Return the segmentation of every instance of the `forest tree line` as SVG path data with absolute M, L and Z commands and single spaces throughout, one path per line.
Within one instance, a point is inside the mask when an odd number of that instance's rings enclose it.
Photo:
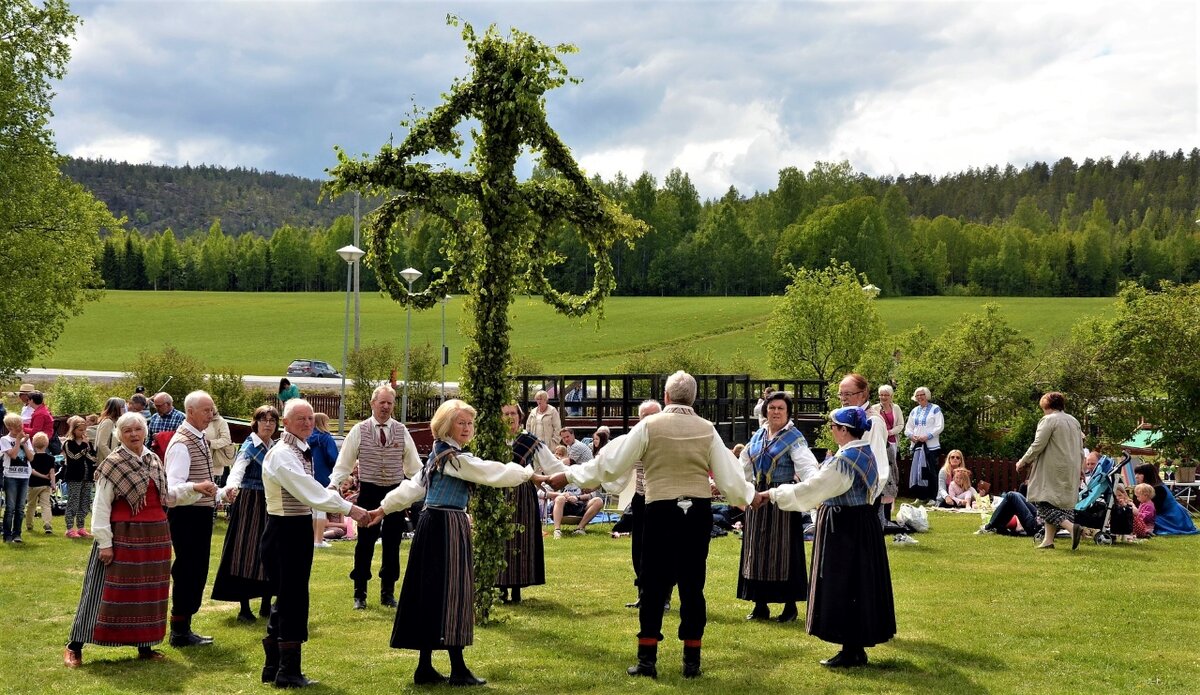
M 717 200 L 702 200 L 686 172 L 672 170 L 661 182 L 646 172 L 632 182 L 622 175 L 592 182 L 653 230 L 645 238 L 613 250 L 619 295 L 757 295 L 782 293 L 788 282 L 786 267 L 819 268 L 834 260 L 848 262 L 889 296 L 952 294 L 993 295 L 1108 296 L 1126 279 L 1153 290 L 1164 280 L 1182 283 L 1200 282 L 1200 149 L 1082 162 L 1065 158 L 1053 164 L 973 170 L 937 179 L 926 176 L 872 178 L 856 172 L 847 164 L 818 163 L 807 172 L 792 167 L 781 169 L 775 189 L 746 197 L 733 187 Z M 131 219 L 133 229 L 106 237 L 97 264 L 106 287 L 118 289 L 325 291 L 344 288 L 346 268 L 334 250 L 353 241 L 353 221 L 342 214 L 327 224 L 281 222 L 266 234 L 241 228 L 226 234 L 223 217 L 199 229 L 144 231 Z M 429 275 L 445 264 L 441 252 L 445 222 L 415 215 L 407 218 L 407 242 L 391 259 L 399 268 L 410 265 Z M 584 246 L 571 228 L 562 225 L 546 230 L 548 241 L 565 258 L 551 278 L 560 289 L 583 291 L 592 283 Z M 375 290 L 373 273 L 363 273 L 363 289 Z M 201 168 L 209 176 L 219 169 Z M 534 176 L 554 175 L 539 169 Z

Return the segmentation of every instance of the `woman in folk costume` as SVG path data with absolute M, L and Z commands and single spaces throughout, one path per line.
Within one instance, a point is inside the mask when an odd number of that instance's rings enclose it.
M 775 505 L 746 510 L 737 591 L 737 598 L 754 602 L 754 610 L 747 616 L 747 620 L 767 620 L 770 616 L 768 603 L 783 603 L 783 610 L 775 620 L 788 623 L 798 617 L 796 602 L 805 600 L 808 590 L 804 553 L 804 525 L 802 513 L 784 510 Z M 791 396 L 779 390 L 766 397 L 763 409 L 767 424 L 755 432 L 740 458 L 749 481 L 755 484 L 756 491 L 762 492 L 774 487 L 807 479 L 817 472 L 817 463 L 803 435 L 794 425 L 791 418 Z
M 370 513 L 372 524 L 423 499 L 426 503 L 417 524 L 400 595 L 391 640 L 392 648 L 419 650 L 419 662 L 414 674 L 415 685 L 446 683 L 465 686 L 483 685 L 485 681 L 474 676 L 464 663 L 463 648 L 473 643 L 474 587 L 470 522 L 466 511 L 474 484 L 495 487 L 515 487 L 530 480 L 540 485 L 547 477 L 534 474 L 533 468 L 516 464 L 482 460 L 463 449 L 474 436 L 475 409 L 459 399 L 448 400 L 439 407 L 430 424 L 436 440 L 425 466 L 416 478 L 406 480 L 386 495 L 379 507 Z M 451 664 L 451 674 L 448 679 L 432 667 L 432 650 L 448 650 Z
M 538 506 L 537 487 L 530 481 L 506 491 L 508 500 L 514 507 L 513 520 L 515 527 L 512 537 L 505 544 L 505 568 L 499 573 L 496 584 L 501 590 L 501 600 L 506 603 L 521 603 L 521 588 L 545 584 L 544 551 L 541 523 L 541 513 Z M 503 406 L 502 416 L 510 431 L 513 461 L 547 475 L 563 470 L 564 466 L 539 439 L 522 428 L 522 412 L 516 403 Z
M 931 394 L 928 388 L 923 386 L 916 389 L 912 398 L 918 405 L 911 410 L 905 428 L 905 436 L 909 439 L 913 458 L 909 479 L 909 485 L 914 495 L 921 500 L 934 500 L 937 492 L 937 472 L 939 463 L 940 447 L 939 436 L 945 426 L 941 408 L 931 402 Z
M 889 564 L 877 516 L 870 502 L 878 483 L 878 473 L 870 447 L 862 438 L 872 423 L 860 407 L 845 407 L 831 412 L 831 434 L 839 446 L 837 453 L 810 478 L 799 483 L 779 486 L 758 494 L 755 507 L 769 501 L 786 510 L 809 509 L 818 505 L 806 628 L 810 635 L 843 646 L 838 654 L 820 663 L 828 667 L 864 666 L 868 660 L 865 648 L 887 641 L 895 634 L 896 628 Z
M 121 416 L 114 425 L 121 444 L 99 464 L 92 513 L 92 533 L 95 538 L 84 579 L 80 601 L 64 656 L 65 666 L 74 667 L 81 665 L 83 644 L 138 647 L 138 659 L 159 660 L 164 656 L 152 648 L 163 640 L 166 632 L 172 546 L 164 505 L 175 502 L 168 490 L 166 471 L 160 459 L 144 445 L 147 433 L 146 419 L 133 412 Z M 196 485 L 196 491 L 215 496 L 216 483 L 208 482 Z
M 238 601 L 241 606 L 237 619 L 241 622 L 256 622 L 249 600 L 261 597 L 259 616 L 269 617 L 271 600 L 266 571 L 261 558 L 261 538 L 266 525 L 267 510 L 264 484 L 262 478 L 262 465 L 278 431 L 279 413 L 273 406 L 263 405 L 254 411 L 252 434 L 244 441 L 231 469 L 229 476 L 219 495 L 230 502 L 228 515 L 229 520 L 219 567 L 213 586 L 212 599 L 219 601 Z

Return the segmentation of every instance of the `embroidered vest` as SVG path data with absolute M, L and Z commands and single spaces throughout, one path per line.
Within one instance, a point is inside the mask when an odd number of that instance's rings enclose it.
M 696 415 L 692 408 L 673 404 L 667 406 L 662 412 L 651 415 L 642 421 L 647 429 L 648 445 L 642 457 L 646 503 L 683 497 L 711 498 L 708 472 L 710 451 L 714 431 L 712 423 Z
M 386 444 L 380 445 L 378 437 L 378 429 L 372 417 L 356 425 L 359 431 L 359 441 L 358 460 L 360 481 L 382 486 L 389 486 L 398 484 L 405 479 L 404 466 L 406 430 L 403 424 L 390 419 L 384 427 Z
M 188 481 L 195 483 L 210 482 L 214 480 L 211 454 L 206 444 L 194 433 L 190 429 L 180 426 L 172 440 L 171 446 L 177 446 L 176 441 L 186 447 L 190 463 Z M 193 505 L 201 507 L 215 507 L 215 498 L 208 496 L 203 496 Z
M 434 445 L 425 466 L 427 487 L 425 502 L 426 506 L 455 508 L 465 510 L 470 498 L 470 483 L 449 475 L 444 472 L 445 466 L 458 466 L 456 456 L 460 451 L 439 439 Z
M 754 482 L 757 491 L 763 491 L 779 485 L 793 482 L 796 474 L 794 463 L 790 453 L 792 448 L 797 442 L 806 447 L 807 443 L 802 433 L 792 425 L 777 433 L 774 438 L 768 439 L 767 428 L 761 428 L 755 432 L 747 446 L 748 455 L 753 465 Z
M 305 452 L 297 444 L 301 441 L 289 432 L 285 431 L 280 440 L 275 446 L 285 446 L 289 448 L 294 456 L 302 463 L 305 472 L 309 477 L 313 476 L 313 466 L 311 456 L 305 456 Z M 283 516 L 300 516 L 311 515 L 312 511 L 310 507 L 294 497 L 282 484 L 280 488 Z
M 242 445 L 242 454 L 247 460 L 247 465 L 240 485 L 241 489 L 265 490 L 262 478 L 262 467 L 268 448 L 254 445 L 252 438 L 248 438 Z
M 872 494 L 877 482 L 877 469 L 869 446 L 865 445 L 860 447 L 849 447 L 840 452 L 825 465 L 836 466 L 842 473 L 851 477 L 853 481 L 850 489 L 836 497 L 826 500 L 823 504 L 831 506 L 855 506 L 870 505 L 872 498 Z

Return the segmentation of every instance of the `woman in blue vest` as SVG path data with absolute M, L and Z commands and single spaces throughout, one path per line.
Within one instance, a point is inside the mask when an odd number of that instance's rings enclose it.
M 475 408 L 454 398 L 441 404 L 429 425 L 436 441 L 424 467 L 415 479 L 406 480 L 385 496 L 379 508 L 371 512 L 371 524 L 424 498 L 425 505 L 417 524 L 402 587 L 390 643 L 393 648 L 418 650 L 420 659 L 413 680 L 418 685 L 448 682 L 452 685 L 483 685 L 486 681 L 477 677 L 464 665 L 463 648 L 473 643 L 474 587 L 470 523 L 466 512 L 473 484 L 495 487 L 514 487 L 530 480 L 539 485 L 547 479 L 529 467 L 480 459 L 464 449 L 474 435 Z M 431 666 L 433 650 L 447 650 L 452 664 L 448 679 Z
M 799 483 L 779 486 L 758 494 L 754 506 L 758 507 L 768 500 L 785 510 L 809 509 L 818 505 L 806 628 L 809 634 L 842 646 L 838 654 L 820 663 L 828 667 L 848 667 L 865 665 L 868 659 L 864 648 L 890 640 L 896 630 L 893 596 L 886 549 L 871 499 L 878 480 L 876 466 L 867 442 L 861 438 L 871 425 L 866 413 L 861 407 L 843 407 L 830 414 L 831 436 L 840 447 L 834 457 L 822 464 L 815 475 Z
M 261 560 L 261 539 L 266 523 L 267 510 L 262 474 L 262 464 L 278 430 L 279 412 L 272 406 L 264 405 L 254 411 L 252 434 L 243 442 L 226 482 L 217 496 L 229 502 L 228 523 L 220 564 L 213 584 L 212 599 L 219 601 L 238 601 L 241 607 L 237 620 L 253 624 L 256 619 L 250 607 L 250 599 L 261 597 L 260 615 L 268 618 L 271 602 L 266 573 Z
M 802 512 L 785 511 L 776 505 L 746 511 L 737 589 L 737 598 L 754 602 L 754 610 L 747 616 L 747 620 L 766 620 L 770 618 L 768 603 L 783 603 L 783 610 L 775 620 L 788 623 L 798 617 L 796 602 L 805 600 L 808 590 L 804 552 L 804 525 Z M 803 435 L 794 425 L 791 418 L 792 399 L 786 392 L 777 391 L 766 397 L 762 410 L 767 423 L 755 432 L 740 457 L 749 481 L 755 484 L 756 491 L 762 492 L 781 485 L 805 480 L 817 472 L 817 462 Z

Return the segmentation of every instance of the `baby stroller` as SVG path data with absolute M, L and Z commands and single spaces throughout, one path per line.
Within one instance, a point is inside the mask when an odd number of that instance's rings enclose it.
M 1097 545 L 1112 545 L 1116 537 L 1132 533 L 1132 514 L 1127 511 L 1126 514 L 1114 513 L 1115 492 L 1117 483 L 1123 480 L 1123 470 L 1130 460 L 1130 455 L 1126 452 L 1121 462 L 1117 465 L 1107 456 L 1101 458 L 1080 499 L 1075 508 L 1074 523 L 1077 529 L 1076 537 L 1086 528 L 1096 529 L 1093 539 Z

